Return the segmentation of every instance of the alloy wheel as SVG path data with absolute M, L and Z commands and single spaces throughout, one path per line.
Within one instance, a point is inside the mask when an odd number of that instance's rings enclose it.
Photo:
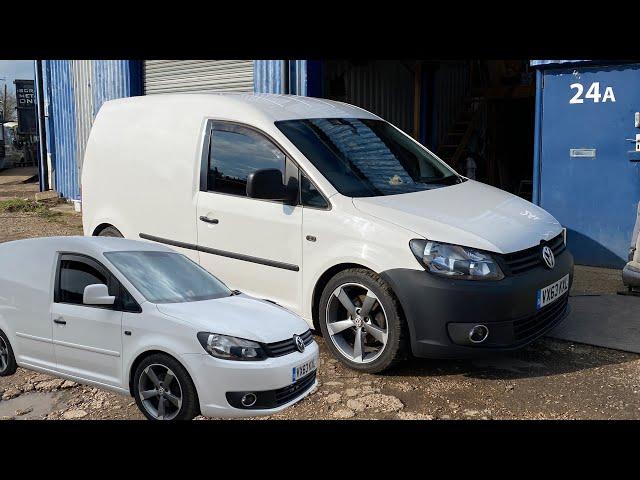
M 2 337 L 0 337 L 0 372 L 4 372 L 7 368 L 8 367 L 9 355 L 8 347 L 6 343 Z
M 383 307 L 378 298 L 370 289 L 359 283 L 346 283 L 336 288 L 331 295 L 327 304 L 325 319 L 328 332 L 332 342 L 344 357 L 356 363 L 369 363 L 375 360 L 383 353 L 388 341 L 388 330 L 387 317 Z
M 142 405 L 150 416 L 159 420 L 172 420 L 179 414 L 182 404 L 182 389 L 179 380 L 169 368 L 160 364 L 153 364 L 146 367 L 141 374 L 138 384 L 138 391 Z

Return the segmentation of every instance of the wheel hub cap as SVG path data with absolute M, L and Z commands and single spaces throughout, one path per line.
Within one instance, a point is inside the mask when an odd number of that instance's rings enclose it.
M 359 283 L 345 283 L 334 290 L 327 304 L 325 320 L 328 332 L 332 343 L 345 358 L 357 363 L 368 363 L 377 359 L 382 353 L 387 345 L 388 333 L 386 312 L 376 296 L 370 289 Z

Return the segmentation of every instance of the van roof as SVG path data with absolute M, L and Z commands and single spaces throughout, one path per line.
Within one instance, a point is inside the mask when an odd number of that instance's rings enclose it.
M 361 108 L 341 102 L 311 97 L 292 95 L 235 93 L 176 93 L 131 97 L 108 101 L 109 106 L 115 106 L 119 104 L 143 104 L 151 108 L 170 105 L 172 112 L 183 114 L 191 112 L 200 112 L 204 109 L 214 113 L 218 111 L 233 111 L 235 116 L 242 118 L 248 118 L 256 115 L 274 121 L 307 118 L 380 118 L 375 115 Z

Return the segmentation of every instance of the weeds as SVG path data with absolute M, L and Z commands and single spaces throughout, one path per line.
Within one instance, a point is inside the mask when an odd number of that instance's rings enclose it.
M 43 203 L 30 200 L 20 199 L 12 199 L 0 201 L 0 213 L 6 212 L 7 213 L 32 213 L 44 218 L 53 218 L 59 216 L 61 212 L 54 212 L 50 210 L 48 206 Z

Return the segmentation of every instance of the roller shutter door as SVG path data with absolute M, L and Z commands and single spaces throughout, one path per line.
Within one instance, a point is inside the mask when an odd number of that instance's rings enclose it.
M 144 86 L 146 95 L 154 94 L 188 92 L 253 92 L 254 60 L 145 60 L 144 65 Z

